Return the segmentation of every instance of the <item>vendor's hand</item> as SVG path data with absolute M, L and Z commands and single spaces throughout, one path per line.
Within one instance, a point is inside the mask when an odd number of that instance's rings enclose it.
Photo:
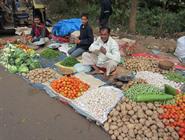
M 74 41 L 76 45 L 77 44 L 80 44 L 80 40 L 78 39 Z
M 101 53 L 106 54 L 107 52 L 105 48 L 103 47 L 101 47 L 100 50 Z

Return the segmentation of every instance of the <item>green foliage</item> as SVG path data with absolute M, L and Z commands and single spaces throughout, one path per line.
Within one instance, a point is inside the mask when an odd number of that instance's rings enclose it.
M 185 17 L 185 10 L 182 10 L 177 13 L 172 12 L 168 11 L 161 13 L 163 12 L 161 8 L 157 7 L 158 8 L 150 9 L 140 9 L 138 13 L 137 20 L 137 31 L 140 33 L 148 35 L 162 35 L 168 33 L 182 32 L 185 28 L 185 24 L 182 22 Z M 159 27 L 162 26 L 161 30 L 160 31 Z
M 80 62 L 75 58 L 73 57 L 67 57 L 61 62 L 59 63 L 63 66 L 70 67 L 72 67 L 76 64 Z
M 60 54 L 60 52 L 54 50 L 49 48 L 45 49 L 44 51 L 42 51 L 40 55 L 45 58 L 50 59 L 57 58 Z
M 172 81 L 185 83 L 185 77 L 179 73 L 174 72 L 170 72 L 165 75 L 167 79 L 171 80 Z
M 172 34 L 176 32 L 183 32 L 185 28 L 184 20 L 185 18 L 185 3 L 182 2 L 182 0 L 172 0 L 174 1 L 166 0 L 139 0 L 138 10 L 137 15 L 137 32 L 146 35 L 157 35 L 161 36 L 167 34 Z M 57 15 L 59 16 L 55 18 L 55 22 L 56 21 L 62 18 L 66 18 L 79 17 L 81 13 L 85 12 L 89 13 L 89 19 L 91 24 L 95 26 L 99 26 L 97 21 L 99 17 L 100 11 L 100 7 L 99 0 L 68 0 L 70 1 L 62 0 L 50 0 L 48 6 L 49 4 L 49 11 L 51 12 L 52 18 L 56 17 L 52 15 Z M 110 19 L 110 24 L 111 28 L 120 28 L 124 31 L 127 31 L 129 21 L 130 9 L 130 0 L 112 0 L 113 8 L 113 13 Z

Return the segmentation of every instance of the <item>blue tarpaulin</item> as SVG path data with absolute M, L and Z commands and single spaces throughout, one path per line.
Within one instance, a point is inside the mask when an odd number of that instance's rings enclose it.
M 81 23 L 82 25 L 81 19 L 77 18 L 71 18 L 73 19 L 69 19 L 61 20 L 53 26 L 52 33 L 57 36 L 64 36 L 68 35 L 73 32 L 76 31 L 80 30 Z

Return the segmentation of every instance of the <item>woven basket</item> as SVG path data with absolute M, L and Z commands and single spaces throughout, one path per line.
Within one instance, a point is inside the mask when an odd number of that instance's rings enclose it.
M 159 64 L 159 68 L 166 70 L 169 70 L 173 68 L 174 65 L 175 64 L 170 61 L 164 60 L 162 61 L 160 61 Z
M 74 68 L 73 67 L 69 67 L 63 66 L 59 63 L 61 62 L 57 63 L 54 65 L 58 67 L 58 69 L 63 73 L 61 74 L 67 75 L 72 74 L 76 72 Z

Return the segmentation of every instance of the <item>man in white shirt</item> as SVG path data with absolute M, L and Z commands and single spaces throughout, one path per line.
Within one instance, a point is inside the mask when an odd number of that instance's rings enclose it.
M 91 65 L 94 69 L 95 70 L 94 73 L 105 73 L 99 69 L 105 68 L 104 69 L 106 70 L 106 76 L 109 76 L 111 72 L 113 72 L 116 68 L 119 63 L 120 63 L 121 59 L 118 43 L 110 36 L 110 28 L 106 27 L 102 27 L 100 30 L 100 37 L 90 46 L 89 51 L 90 53 L 87 52 L 83 53 L 82 58 L 82 63 L 85 65 Z

